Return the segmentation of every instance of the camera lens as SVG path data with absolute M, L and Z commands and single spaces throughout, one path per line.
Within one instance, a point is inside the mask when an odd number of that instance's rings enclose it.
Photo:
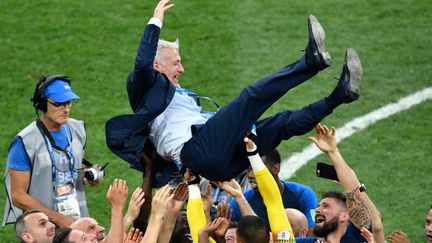
M 95 179 L 97 175 L 97 173 L 95 169 L 94 168 L 90 168 L 84 173 L 84 177 L 88 180 L 91 181 L 95 180 Z

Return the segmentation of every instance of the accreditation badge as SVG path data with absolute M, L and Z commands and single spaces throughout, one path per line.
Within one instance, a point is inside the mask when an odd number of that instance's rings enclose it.
M 55 200 L 57 208 L 57 212 L 64 215 L 76 218 L 80 218 L 80 210 L 76 191 L 73 185 L 73 183 L 65 183 L 67 184 L 62 184 L 57 186 L 55 189 L 55 193 L 56 197 Z
M 281 243 L 295 243 L 294 235 L 287 230 L 283 230 L 285 231 L 281 231 L 277 234 L 277 238 L 276 242 Z

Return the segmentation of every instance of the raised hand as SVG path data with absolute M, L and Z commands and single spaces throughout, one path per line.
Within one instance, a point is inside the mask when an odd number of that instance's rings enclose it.
M 222 218 L 216 218 L 216 219 L 209 223 L 202 229 L 200 230 L 199 235 L 199 242 L 208 242 L 208 237 L 214 234 L 226 219 Z
M 238 197 L 243 195 L 241 187 L 235 179 L 231 179 L 231 181 L 218 182 L 218 186 L 224 191 L 228 193 L 232 196 L 234 197 Z
M 216 218 L 223 218 L 225 219 L 216 230 L 215 233 L 215 237 L 219 239 L 224 239 L 225 234 L 227 231 L 229 227 L 231 220 L 231 209 L 227 203 L 221 203 L 219 204 L 218 205 L 218 210 Z
M 361 229 L 361 234 L 367 241 L 367 243 L 376 243 L 376 242 L 373 235 L 367 228 L 363 227 Z
M 213 191 L 210 183 L 209 183 L 206 188 L 205 192 L 200 194 L 203 202 L 203 206 L 206 217 L 206 221 L 207 223 L 211 222 L 211 218 L 210 211 L 215 201 L 213 199 L 211 195 L 212 195 L 212 191 Z
M 125 236 L 123 243 L 137 243 L 141 242 L 141 241 L 143 237 L 143 232 L 142 232 L 137 228 L 132 227 L 129 232 L 127 236 Z
M 141 206 L 144 204 L 145 200 L 144 196 L 145 194 L 142 189 L 139 187 L 135 189 L 135 190 L 131 197 L 127 211 L 127 212 L 124 218 L 124 224 L 125 232 L 127 229 L 138 216 L 140 211 Z
M 167 207 L 168 203 L 174 196 L 172 193 L 172 188 L 168 185 L 163 186 L 159 191 L 157 191 L 152 200 L 152 205 L 151 214 L 152 214 L 160 219 L 164 218 L 167 212 Z
M 165 11 L 169 9 L 175 5 L 173 4 L 169 4 L 170 0 L 162 0 L 160 1 L 159 1 L 154 11 L 153 17 L 160 19 L 162 22 L 163 20 Z
M 333 126 L 330 131 L 327 126 L 318 123 L 315 129 L 317 136 L 318 137 L 308 137 L 309 140 L 315 143 L 318 148 L 325 153 L 329 153 L 333 152 L 337 150 L 336 143 L 336 138 L 335 133 L 336 135 L 336 130 Z
M 410 243 L 410 240 L 407 235 L 403 232 L 399 230 L 394 230 L 387 238 L 388 242 L 393 243 Z
M 256 150 L 256 146 L 254 142 L 250 139 L 248 137 L 244 137 L 244 140 L 243 141 L 245 142 L 246 146 L 248 152 L 252 152 L 252 151 Z
M 125 180 L 119 179 L 115 179 L 113 183 L 109 188 L 106 194 L 107 199 L 109 202 L 112 208 L 117 207 L 123 209 L 125 205 L 127 198 L 128 190 L 127 185 Z
M 124 239 L 123 215 L 123 210 L 127 200 L 128 193 L 128 189 L 126 181 L 119 179 L 115 179 L 113 183 L 107 191 L 106 196 L 110 204 L 111 208 L 111 219 L 110 230 L 107 236 L 107 242 L 122 242 Z
M 174 195 L 172 192 L 172 188 L 167 184 L 157 191 L 152 199 L 151 210 L 149 221 L 144 237 L 142 242 L 157 242 L 159 235 L 166 235 L 168 232 L 162 232 L 161 230 L 164 224 L 165 218 L 167 214 L 169 201 L 173 199 Z M 170 237 L 169 235 L 168 241 Z
M 178 184 L 174 192 L 173 191 L 173 196 L 171 200 L 168 203 L 168 210 L 172 217 L 176 218 L 178 214 L 181 210 L 183 207 L 185 202 L 188 197 L 188 186 L 187 182 L 180 182 L 182 183 Z

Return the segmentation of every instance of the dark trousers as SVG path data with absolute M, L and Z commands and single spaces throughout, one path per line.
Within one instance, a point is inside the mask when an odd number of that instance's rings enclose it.
M 241 94 L 222 108 L 203 125 L 199 127 L 190 140 L 184 144 L 181 154 L 182 164 L 208 179 L 218 181 L 227 180 L 235 177 L 249 166 L 243 139 L 246 132 L 255 123 L 257 127 L 257 134 L 258 138 L 257 145 L 260 154 L 264 155 L 277 147 L 282 140 L 286 140 L 297 135 L 302 135 L 312 130 L 316 124 L 332 112 L 323 99 L 319 101 L 295 111 L 286 110 L 266 119 L 258 121 L 257 120 L 268 108 L 289 90 L 314 76 L 317 72 L 313 71 L 307 67 L 304 58 L 258 81 L 242 90 Z

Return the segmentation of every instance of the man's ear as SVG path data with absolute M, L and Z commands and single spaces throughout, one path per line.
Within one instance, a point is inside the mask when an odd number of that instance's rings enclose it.
M 308 229 L 307 227 L 303 227 L 300 231 L 299 233 L 299 237 L 307 237 Z
M 21 234 L 22 239 L 26 242 L 33 242 L 34 240 L 33 236 L 29 233 L 26 232 Z
M 153 68 L 158 71 L 160 72 L 160 68 L 159 70 L 160 66 L 159 62 L 155 61 L 153 61 Z
M 346 222 L 350 220 L 350 217 L 348 212 L 342 212 L 340 216 L 339 217 L 340 222 Z

